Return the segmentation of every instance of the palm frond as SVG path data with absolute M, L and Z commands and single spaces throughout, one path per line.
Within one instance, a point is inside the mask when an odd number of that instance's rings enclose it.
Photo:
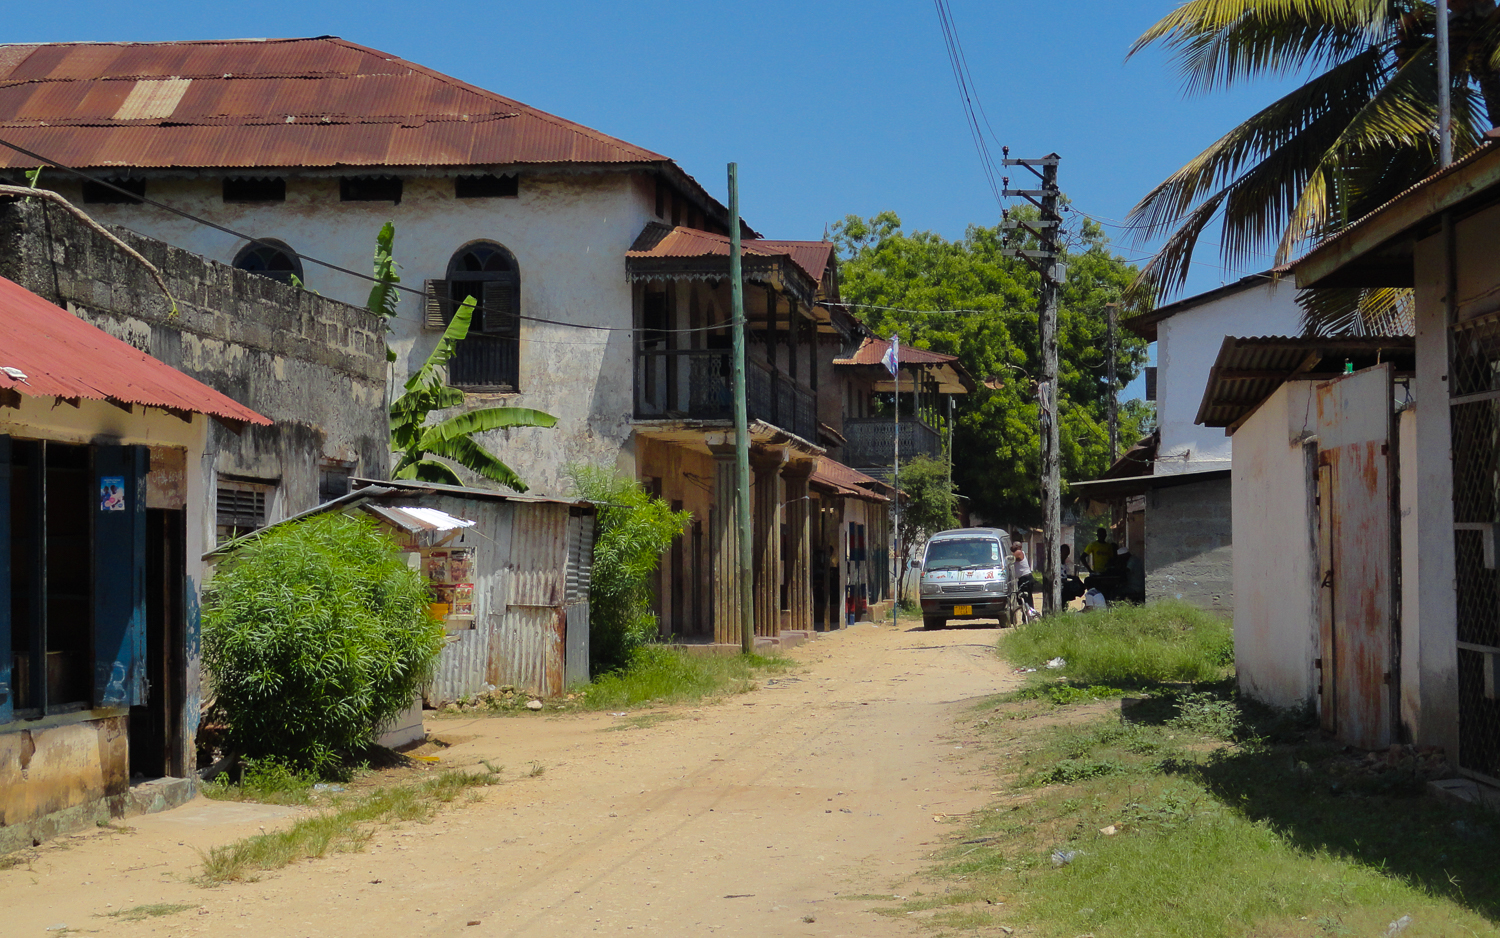
M 466 297 L 457 309 L 434 350 L 421 367 L 409 377 L 405 385 L 407 392 L 419 387 L 438 387 L 444 384 L 438 370 L 446 365 L 456 352 L 457 344 L 467 337 L 472 319 L 475 303 L 474 297 Z
M 399 300 L 399 291 L 394 287 L 402 280 L 397 272 L 398 266 L 394 260 L 393 247 L 395 231 L 393 222 L 389 221 L 379 230 L 373 262 L 373 275 L 376 281 L 371 290 L 367 302 L 367 310 L 388 319 L 395 317 Z
M 1297 301 L 1302 310 L 1302 327 L 1305 335 L 1336 335 L 1381 336 L 1410 335 L 1414 333 L 1414 292 L 1408 288 L 1336 288 L 1299 291 Z
M 462 480 L 454 470 L 445 464 L 435 460 L 423 458 L 402 464 L 393 474 L 394 478 L 405 479 L 454 485 L 462 485 Z

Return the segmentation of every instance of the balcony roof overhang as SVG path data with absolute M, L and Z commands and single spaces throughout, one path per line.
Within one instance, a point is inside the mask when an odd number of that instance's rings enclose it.
M 733 422 L 729 420 L 704 420 L 670 418 L 666 419 L 636 419 L 632 424 L 635 432 L 646 438 L 687 448 L 700 453 L 712 453 L 710 446 L 732 445 L 734 434 Z M 748 427 L 751 445 L 763 449 L 785 448 L 795 456 L 814 457 L 825 455 L 826 449 L 788 431 L 762 420 L 751 420 Z

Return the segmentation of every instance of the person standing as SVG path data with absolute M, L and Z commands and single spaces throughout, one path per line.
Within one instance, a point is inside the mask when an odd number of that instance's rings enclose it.
M 1109 566 L 1116 551 L 1110 544 L 1107 537 L 1108 532 L 1106 528 L 1098 527 L 1096 540 L 1085 547 L 1083 551 L 1084 561 L 1090 572 L 1096 574 L 1103 573 Z

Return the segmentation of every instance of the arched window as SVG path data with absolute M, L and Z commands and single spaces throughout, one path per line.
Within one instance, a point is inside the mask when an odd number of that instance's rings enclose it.
M 428 283 L 429 308 L 428 321 L 432 327 L 446 326 L 456 309 L 471 296 L 476 304 L 468 338 L 461 342 L 449 366 L 449 381 L 453 386 L 473 390 L 517 390 L 519 374 L 520 296 L 518 266 L 514 257 L 505 247 L 492 242 L 483 241 L 469 244 L 459 249 L 450 260 L 445 281 Z
M 280 281 L 290 285 L 294 276 L 300 282 L 303 276 L 303 269 L 295 252 L 284 243 L 273 239 L 258 239 L 260 241 L 246 245 L 236 256 L 232 266 Z

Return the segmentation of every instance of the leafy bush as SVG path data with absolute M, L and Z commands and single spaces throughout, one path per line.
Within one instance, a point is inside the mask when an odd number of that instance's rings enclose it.
M 423 577 L 406 565 L 393 542 L 368 521 L 328 513 L 268 531 L 223 562 L 205 594 L 203 620 L 204 665 L 213 683 L 215 719 L 225 724 L 227 749 L 256 759 L 274 756 L 290 770 L 336 775 L 344 758 L 372 742 L 378 726 L 409 707 L 416 691 L 429 680 L 443 641 L 443 626 L 428 614 L 429 593 Z
M 628 666 L 632 651 L 656 635 L 658 619 L 651 611 L 654 577 L 662 555 L 692 519 L 689 511 L 673 512 L 665 501 L 650 494 L 634 481 L 606 469 L 589 466 L 569 466 L 567 471 L 579 497 L 597 503 L 599 512 L 590 595 L 590 637 L 591 673 L 597 675 Z
M 1006 633 L 1000 640 L 1000 651 L 1013 665 L 1038 666 L 1055 657 L 1063 657 L 1067 664 L 1059 671 L 1075 683 L 1136 687 L 1171 682 L 1208 682 L 1223 679 L 1233 662 L 1233 627 L 1221 618 L 1184 603 L 1163 600 L 1143 606 L 1120 605 L 1104 611 L 1051 615 Z

